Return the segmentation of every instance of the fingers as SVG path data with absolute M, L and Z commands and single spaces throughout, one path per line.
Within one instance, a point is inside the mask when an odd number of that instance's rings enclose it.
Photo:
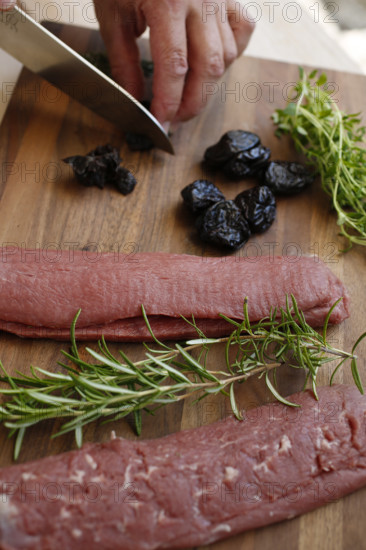
M 182 97 L 181 105 L 176 115 L 174 122 L 187 120 L 199 114 L 206 105 L 205 87 L 209 83 L 215 83 L 223 74 L 225 70 L 243 51 L 247 45 L 255 26 L 245 17 L 245 11 L 238 6 L 237 0 L 228 0 L 226 4 L 222 3 L 220 9 L 213 10 L 211 14 L 206 14 L 206 17 L 202 17 L 202 9 L 200 13 L 196 6 L 189 14 L 187 18 L 187 32 L 189 69 Z
M 238 4 L 237 0 L 227 0 L 227 18 L 229 25 L 234 37 L 236 43 L 238 55 L 241 55 L 247 46 L 255 27 L 255 24 L 247 18 L 246 13 L 243 9 L 237 10 L 237 4 Z
M 102 31 L 110 63 L 111 71 L 114 80 L 124 88 L 137 99 L 142 99 L 144 92 L 144 83 L 142 70 L 140 64 L 139 50 L 135 38 L 132 33 L 124 31 L 121 27 L 117 27 L 107 32 L 105 36 Z
M 6 10 L 10 9 L 16 4 L 16 0 L 0 0 L 0 10 Z
M 205 88 L 208 83 L 214 83 L 223 75 L 224 71 L 242 52 L 249 40 L 253 27 L 244 17 L 241 10 L 238 10 L 238 3 L 232 2 L 226 5 L 226 9 L 217 10 L 209 16 L 203 18 L 196 10 L 187 20 L 187 30 L 189 49 L 189 71 L 183 95 L 181 106 L 177 114 L 175 122 L 187 120 L 200 113 L 205 106 L 206 102 Z
M 150 27 L 152 56 L 155 64 L 153 112 L 161 122 L 170 121 L 176 122 L 188 120 L 201 112 L 206 102 L 204 87 L 207 83 L 215 83 L 223 74 L 225 70 L 246 48 L 255 25 L 246 18 L 246 11 L 237 0 L 228 0 L 212 6 L 202 0 L 155 0 L 156 19 L 146 18 Z M 181 27 L 184 13 L 182 6 L 186 7 L 185 28 Z M 164 4 L 164 11 L 160 12 L 157 8 Z M 169 11 L 170 4 L 174 6 L 175 10 Z M 145 0 L 151 4 L 151 0 Z
M 237 58 L 240 52 L 237 45 L 235 36 L 230 25 L 229 19 L 224 21 L 220 21 L 220 17 L 217 13 L 216 20 L 217 24 L 221 38 L 223 49 L 224 56 L 225 68 L 229 67 L 233 61 Z
M 99 21 L 101 34 L 104 41 L 109 59 L 113 79 L 122 86 L 137 99 L 142 99 L 144 92 L 144 83 L 142 70 L 140 65 L 139 50 L 136 41 L 136 37 L 143 32 L 142 23 L 138 19 L 131 2 L 126 3 L 122 2 L 107 2 L 104 0 L 95 0 L 96 13 Z
M 218 80 L 223 74 L 225 70 L 246 47 L 255 25 L 246 19 L 244 9 L 238 9 L 239 0 L 223 0 L 220 5 L 199 0 L 94 0 L 102 36 L 105 42 L 111 66 L 113 78 L 138 99 L 142 99 L 144 85 L 136 37 L 142 33 L 147 24 L 150 28 L 150 45 L 152 58 L 154 62 L 153 95 L 151 111 L 161 123 L 186 120 L 198 114 L 205 106 L 204 85 Z M 0 0 L 0 4 L 8 4 L 11 0 Z
M 154 62 L 153 97 L 151 108 L 152 113 L 162 124 L 173 120 L 181 104 L 186 75 L 188 70 L 186 30 L 185 22 L 186 18 L 184 2 L 175 2 L 162 0 L 154 3 L 149 1 L 143 13 L 150 28 L 150 46 L 152 58 Z
M 204 24 L 198 12 L 193 12 L 187 20 L 187 31 L 189 62 L 189 70 L 185 84 L 181 105 L 174 122 L 187 120 L 199 114 L 204 107 L 203 88 L 207 82 L 214 82 L 220 78 L 224 73 L 226 64 L 225 57 L 229 64 L 236 55 L 236 48 L 235 41 L 223 32 L 221 33 L 215 17 L 208 18 Z M 223 40 L 228 44 L 226 49 Z

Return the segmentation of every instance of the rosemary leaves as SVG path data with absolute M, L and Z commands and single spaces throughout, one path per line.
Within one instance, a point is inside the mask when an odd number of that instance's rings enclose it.
M 9 386 L 0 390 L 8 398 L 0 407 L 0 419 L 16 438 L 14 456 L 18 457 L 26 428 L 47 419 L 66 418 L 57 436 L 74 430 L 78 446 L 82 445 L 82 427 L 98 419 L 117 420 L 133 413 L 137 434 L 141 433 L 141 410 L 152 411 L 165 405 L 183 400 L 197 391 L 200 399 L 210 394 L 221 392 L 228 396 L 233 412 L 237 418 L 241 418 L 235 395 L 235 384 L 244 381 L 253 376 L 263 377 L 269 389 L 278 400 L 290 406 L 297 406 L 280 395 L 276 387 L 276 377 L 272 375 L 284 364 L 304 370 L 315 394 L 319 368 L 331 361 L 337 361 L 331 379 L 345 361 L 350 360 L 353 379 L 362 394 L 363 388 L 357 368 L 355 350 L 366 334 L 360 336 L 350 353 L 331 347 L 327 341 L 327 326 L 332 311 L 338 302 L 331 308 L 325 322 L 323 332 L 319 333 L 308 325 L 293 296 L 288 298 L 286 308 L 278 311 L 274 308 L 267 317 L 253 324 L 249 321 L 247 303 L 244 303 L 244 320 L 241 322 L 222 316 L 234 329 L 228 338 L 208 339 L 196 326 L 194 321 L 185 320 L 197 329 L 197 339 L 186 342 L 184 346 L 177 343 L 170 345 L 156 340 L 143 307 L 142 311 L 146 324 L 154 340 L 154 346 L 145 345 L 144 357 L 135 363 L 120 349 L 118 357 L 112 355 L 103 337 L 98 344 L 98 351 L 86 348 L 90 361 L 81 360 L 75 339 L 76 316 L 71 328 L 71 352 L 62 352 L 67 361 L 58 363 L 65 369 L 64 373 L 53 373 L 37 367 L 30 367 L 30 374 L 17 377 L 10 376 L 1 364 L 3 375 L 0 380 Z M 213 371 L 207 366 L 210 349 L 220 343 L 225 345 L 224 370 Z

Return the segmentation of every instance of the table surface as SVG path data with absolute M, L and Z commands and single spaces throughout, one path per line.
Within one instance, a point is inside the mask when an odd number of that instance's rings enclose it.
M 256 29 L 246 52 L 250 56 L 287 62 L 297 64 L 360 73 L 361 69 L 337 43 L 335 39 L 327 32 L 337 25 L 337 16 L 322 11 L 319 1 L 315 3 L 308 0 L 300 0 L 296 2 L 289 2 L 285 0 L 277 0 L 277 2 L 267 2 L 263 0 L 258 0 L 250 3 L 252 7 L 252 16 L 256 22 Z M 97 28 L 97 25 L 91 2 L 84 0 L 74 3 L 61 0 L 57 2 L 49 2 L 45 0 L 22 0 L 22 6 L 26 8 L 28 12 L 38 20 L 48 20 Z M 21 68 L 20 64 L 0 49 L 0 122 L 3 117 Z M 241 4 L 236 2 L 236 9 L 245 10 L 248 3 Z

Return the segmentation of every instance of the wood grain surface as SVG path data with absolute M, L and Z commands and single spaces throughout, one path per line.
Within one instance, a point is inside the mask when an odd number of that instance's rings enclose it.
M 197 178 L 211 178 L 229 198 L 252 185 L 252 181 L 230 183 L 218 174 L 209 173 L 200 165 L 204 150 L 228 130 L 240 128 L 257 132 L 265 145 L 272 148 L 272 159 L 295 160 L 297 156 L 288 140 L 275 138 L 270 116 L 274 109 L 282 106 L 290 83 L 296 80 L 298 72 L 296 66 L 244 57 L 237 61 L 221 83 L 210 89 L 210 103 L 202 115 L 180 127 L 172 138 L 177 155 L 171 156 L 157 150 L 145 153 L 130 152 L 119 130 L 24 69 L 0 130 L 0 245 L 15 244 L 22 247 L 43 249 L 68 248 L 105 251 L 116 250 L 132 255 L 138 251 L 163 251 L 207 256 L 221 256 L 221 252 L 201 243 L 196 236 L 193 218 L 182 205 L 180 189 Z M 235 254 L 239 257 L 264 254 L 314 255 L 314 262 L 320 257 L 345 283 L 352 295 L 352 317 L 330 332 L 332 344 L 349 350 L 357 337 L 365 328 L 365 251 L 358 246 L 346 254 L 339 253 L 345 243 L 337 234 L 336 220 L 327 198 L 316 181 L 311 189 L 298 196 L 278 200 L 278 214 L 275 223 L 264 235 L 253 237 L 245 247 Z M 366 548 L 366 528 L 364 520 L 365 488 L 348 497 L 295 519 L 244 534 L 211 546 L 214 550 L 267 550 L 285 549 L 341 550 Z M 113 189 L 84 188 L 76 183 L 68 166 L 59 160 L 73 154 L 84 154 L 98 145 L 111 143 L 120 149 L 125 166 L 134 172 L 139 184 L 132 194 L 125 197 Z M 230 406 L 223 396 L 215 396 L 196 404 L 172 405 L 162 410 L 154 417 L 144 417 L 142 437 L 150 438 L 212 422 L 230 413 Z M 68 345 L 51 341 L 24 340 L 2 333 L 0 337 L 0 359 L 9 372 L 26 371 L 31 364 L 55 370 L 62 350 Z M 73 449 L 75 443 L 72 435 L 50 439 L 57 429 L 56 422 L 42 424 L 26 433 L 20 458 L 22 462 Z M 342 73 L 327 72 L 335 90 L 334 97 L 341 107 L 351 112 L 366 111 L 365 77 Z M 135 438 L 134 432 L 128 420 L 105 425 L 93 424 L 85 429 L 85 441 L 106 441 L 113 428 L 120 437 Z M 60 36 L 79 51 L 100 50 L 100 37 L 94 32 L 63 27 Z M 262 381 L 250 381 L 238 390 L 240 406 L 251 407 L 272 400 Z M 283 371 L 279 379 L 281 392 L 290 393 L 302 388 L 303 376 L 299 371 Z M 8 440 L 6 429 L 0 427 L 0 466 L 12 464 L 13 442 Z M 337 382 L 353 383 L 348 367 L 337 375 Z M 135 358 L 143 351 L 141 345 L 123 345 Z M 359 360 L 362 378 L 366 382 L 365 346 Z M 328 383 L 330 368 L 325 368 L 319 375 L 320 384 Z M 223 359 L 218 355 L 212 360 L 218 363 Z

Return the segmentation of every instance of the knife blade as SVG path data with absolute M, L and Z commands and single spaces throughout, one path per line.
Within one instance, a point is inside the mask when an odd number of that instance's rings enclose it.
M 174 155 L 174 150 L 169 138 L 160 124 L 134 97 L 33 19 L 16 5 L 10 10 L 0 12 L 0 47 L 19 61 L 26 67 L 106 119 L 116 124 L 124 131 L 147 135 L 157 147 Z

